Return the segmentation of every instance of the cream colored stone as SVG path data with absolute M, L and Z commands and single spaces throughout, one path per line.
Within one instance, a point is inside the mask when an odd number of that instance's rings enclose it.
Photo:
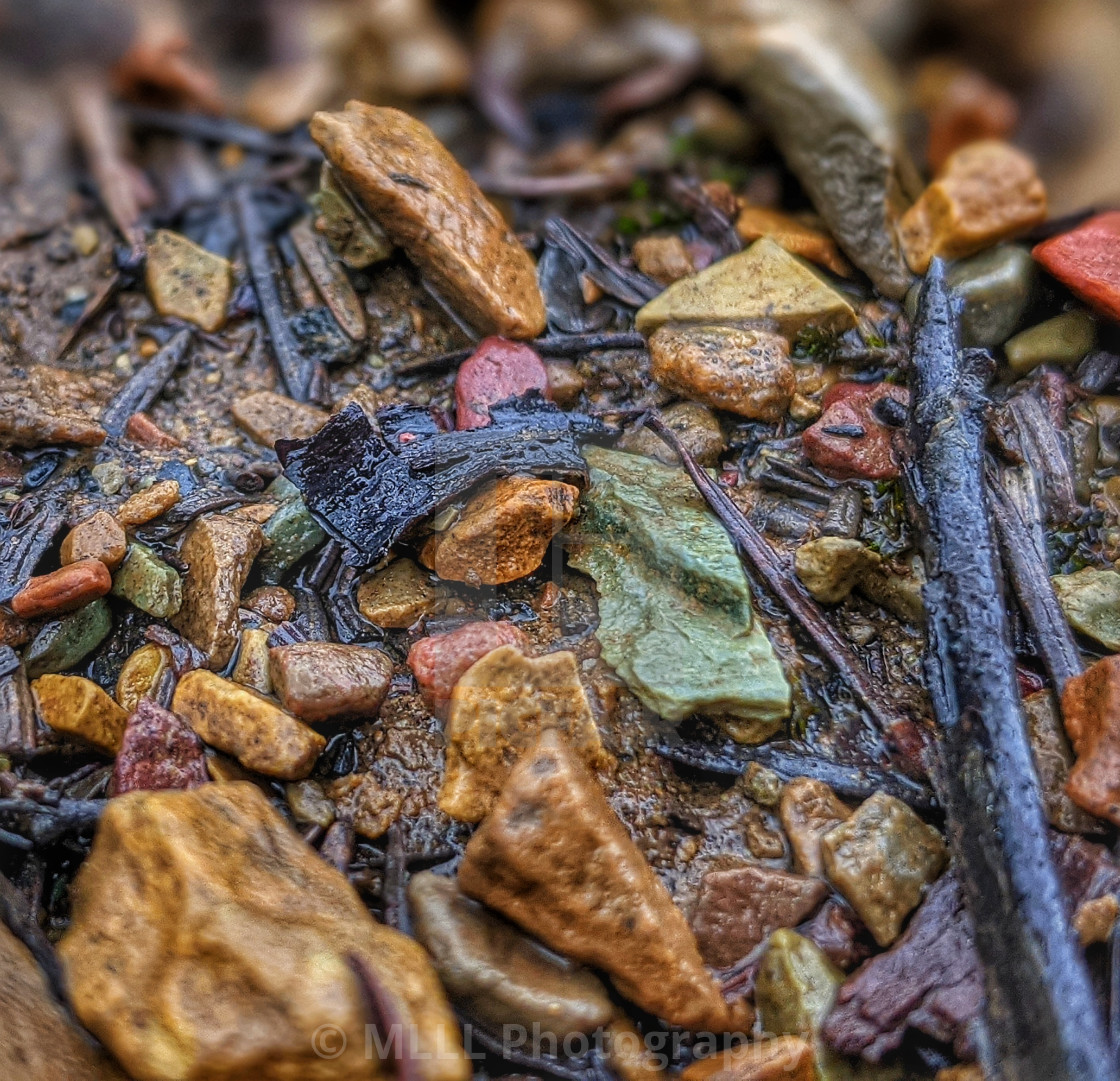
M 158 229 L 147 246 L 146 283 L 154 305 L 161 315 L 180 318 L 198 325 L 203 331 L 214 332 L 224 325 L 232 287 L 231 266 L 227 260 L 198 246 L 180 234 Z

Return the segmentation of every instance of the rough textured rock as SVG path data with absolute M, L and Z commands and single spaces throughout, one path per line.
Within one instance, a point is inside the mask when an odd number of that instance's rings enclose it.
M 772 322 L 787 339 L 809 324 L 824 330 L 843 330 L 855 324 L 855 315 L 849 303 L 812 268 L 765 236 L 742 252 L 724 258 L 692 276 L 680 279 L 640 309 L 636 317 L 637 330 L 649 335 L 667 322 L 713 325 L 751 321 Z
M 1094 216 L 1074 229 L 1042 242 L 1032 250 L 1033 257 L 1050 273 L 1096 310 L 1114 321 L 1120 318 L 1120 212 L 1114 211 Z
M 794 567 L 798 578 L 812 596 L 821 603 L 836 603 L 844 599 L 861 580 L 867 570 L 880 564 L 881 557 L 857 539 L 823 535 L 799 546 L 795 554 Z
M 824 1022 L 843 979 L 843 975 L 812 942 L 789 929 L 781 929 L 772 934 L 760 964 L 756 980 L 755 1000 L 765 1032 L 813 1037 Z
M 310 641 L 275 647 L 269 651 L 269 667 L 272 687 L 286 710 L 303 721 L 313 723 L 334 720 L 375 717 L 389 689 L 393 668 L 392 659 L 380 650 L 357 645 Z
M 253 441 L 271 448 L 278 439 L 303 439 L 313 435 L 329 420 L 329 414 L 323 410 L 272 391 L 258 391 L 239 398 L 231 407 L 231 413 L 235 422 Z
M 502 584 L 526 576 L 538 568 L 555 534 L 565 526 L 574 514 L 579 491 L 575 486 L 558 481 L 519 476 L 500 478 L 484 486 L 466 502 L 455 522 L 444 531 L 433 534 L 422 550 L 420 560 L 444 580 L 490 585 Z
M 713 467 L 718 464 L 727 446 L 719 421 L 710 409 L 696 402 L 676 402 L 661 412 L 662 421 L 675 432 L 685 447 L 702 466 Z M 616 445 L 617 449 L 654 458 L 667 465 L 679 465 L 677 453 L 645 425 L 624 434 Z
M 356 592 L 356 602 L 361 615 L 379 627 L 406 629 L 428 612 L 439 598 L 440 594 L 429 578 L 410 558 L 397 558 L 386 567 L 362 581 Z
M 727 535 L 682 470 L 668 468 L 643 457 L 591 447 L 584 452 L 592 470 L 592 486 L 582 499 L 583 514 L 570 539 L 570 565 L 594 576 L 600 596 L 600 625 L 596 632 L 604 657 L 645 705 L 669 720 L 678 721 L 695 712 L 729 716 L 745 723 L 739 732 L 756 740 L 766 738 L 789 711 L 790 689 L 761 623 L 755 620 L 742 567 Z
M 106 565 L 100 559 L 88 558 L 62 567 L 49 573 L 31 578 L 11 599 L 10 606 L 13 613 L 21 619 L 30 620 L 74 611 L 105 595 L 112 586 L 112 578 Z
M 820 876 L 823 872 L 823 862 L 820 849 L 820 838 L 836 825 L 849 818 L 851 811 L 824 782 L 808 778 L 795 778 L 784 786 L 780 804 L 780 821 L 790 840 L 795 870 L 806 875 Z
M 78 374 L 43 365 L 17 366 L 9 363 L 7 371 L 0 374 L 0 447 L 12 446 L 29 448 L 58 443 L 82 446 L 98 446 L 105 440 L 106 431 L 92 419 L 95 414 L 95 394 L 89 382 Z
M 539 390 L 548 398 L 548 376 L 540 356 L 527 344 L 491 336 L 480 342 L 474 353 L 461 364 L 455 382 L 456 428 L 461 430 L 484 426 L 490 423 L 489 406 L 534 389 Z
M 82 739 L 104 753 L 113 755 L 119 750 L 129 715 L 94 682 L 83 677 L 48 674 L 34 680 L 31 684 L 40 717 L 46 725 L 55 731 Z
M 1074 755 L 1063 728 L 1062 722 L 1053 694 L 1047 690 L 1023 697 L 1023 705 L 1034 759 L 1050 824 L 1057 829 L 1070 833 L 1092 833 L 1101 831 L 1102 824 L 1079 808 L 1071 799 L 1066 790 L 1069 774 L 1074 762 Z
M 177 480 L 163 480 L 155 483 L 131 496 L 118 507 L 115 513 L 118 522 L 127 530 L 132 530 L 153 520 L 166 512 L 180 500 L 180 489 Z
M 888 946 L 897 938 L 907 917 L 920 902 L 926 887 L 936 880 L 948 862 L 948 851 L 939 833 L 920 819 L 914 811 L 894 797 L 878 792 L 857 808 L 853 815 L 823 835 L 820 844 L 825 874 L 836 889 L 847 899 L 880 946 Z
M 337 779 L 327 786 L 326 794 L 334 801 L 337 818 L 349 821 L 355 832 L 369 839 L 376 839 L 384 835 L 401 814 L 403 803 L 402 795 L 381 785 L 375 776 L 369 773 L 347 775 Z
M 412 1067 L 422 1081 L 466 1081 L 471 1071 L 462 1053 L 457 1025 L 421 947 L 396 931 L 375 923 L 353 889 L 290 829 L 255 786 L 238 782 L 175 792 L 133 792 L 110 801 L 74 888 L 73 920 L 59 948 L 78 1016 L 113 1052 L 136 1081 L 165 1081 L 169 1078 L 255 1077 L 265 1081 L 363 1081 L 394 1072 L 366 1056 L 366 1010 L 348 958 L 356 957 L 378 980 L 386 1011 L 416 1037 Z M 330 1042 L 315 1042 L 319 1026 L 330 1026 Z
M 644 237 L 635 242 L 632 249 L 632 255 L 639 270 L 663 285 L 668 285 L 695 272 L 695 267 L 686 246 L 679 236 L 674 235 L 662 237 Z
M 135 790 L 186 789 L 196 787 L 208 781 L 203 745 L 198 736 L 182 718 L 158 705 L 149 698 L 143 698 L 136 706 L 127 722 L 113 768 L 109 791 L 110 795 L 118 795 Z
M 168 647 L 152 643 L 146 643 L 128 656 L 121 667 L 114 692 L 115 699 L 127 713 L 132 713 L 142 698 L 153 693 L 160 681 L 170 669 L 172 661 L 171 651 Z
M 423 699 L 437 717 L 446 717 L 453 689 L 463 674 L 477 661 L 493 650 L 503 646 L 516 646 L 524 651 L 529 642 L 524 632 L 510 622 L 467 622 L 452 632 L 421 639 L 412 646 L 408 655 L 408 664 L 414 676 Z
M 515 766 L 495 807 L 467 844 L 458 879 L 464 892 L 494 909 L 566 957 L 605 971 L 623 997 L 670 1023 L 694 1030 L 746 1030 L 752 1013 L 745 1002 L 727 1004 L 703 964 L 687 922 L 610 807 L 598 785 L 558 733 L 551 730 Z
M 752 242 L 763 236 L 769 237 L 790 253 L 822 266 L 843 277 L 851 273 L 851 267 L 843 257 L 828 234 L 780 211 L 765 207 L 748 205 L 742 208 L 736 220 L 736 230 L 743 241 Z
M 323 737 L 258 693 L 206 670 L 193 670 L 182 677 L 176 688 L 171 709 L 183 717 L 206 743 L 233 756 L 247 769 L 287 780 L 301 779 L 310 772 L 326 743 Z
M 270 669 L 268 640 L 271 632 L 263 628 L 245 628 L 241 633 L 236 662 L 230 676 L 233 681 L 268 695 L 274 693 Z
M 473 1018 L 501 1033 L 505 1025 L 518 1025 L 562 1041 L 569 1033 L 590 1033 L 610 1022 L 615 1009 L 603 984 L 590 971 L 543 949 L 539 944 L 462 893 L 454 879 L 426 872 L 413 875 L 408 883 L 408 897 L 415 935 L 431 956 L 436 971 L 450 998 Z
M 563 735 L 567 744 L 593 769 L 609 763 L 582 684 L 576 655 L 564 650 L 536 658 L 527 657 L 517 646 L 504 645 L 486 654 L 463 674 L 452 691 L 447 725 L 445 775 L 439 798 L 440 810 L 461 821 L 478 822 L 490 811 L 518 758 L 536 742 L 543 730 L 555 729 Z
M 314 114 L 310 130 L 345 186 L 440 291 L 448 302 L 481 332 L 519 339 L 535 337 L 545 329 L 545 312 L 533 262 L 471 178 L 424 124 L 400 111 L 350 101 L 344 112 Z
M 182 235 L 166 230 L 157 230 L 147 245 L 146 282 L 153 304 L 161 315 L 179 318 L 195 324 L 205 331 L 214 333 L 224 325 L 232 287 L 231 264 L 224 258 L 200 247 Z
M 1075 630 L 1094 639 L 1112 651 L 1120 651 L 1120 572 L 1089 567 L 1070 574 L 1053 576 L 1051 580 L 1059 602 L 1068 621 Z
M 279 586 L 260 586 L 241 599 L 243 607 L 256 612 L 270 622 L 279 623 L 290 619 L 295 610 L 295 599 L 289 591 Z
M 385 234 L 384 230 L 359 209 L 342 186 L 330 165 L 324 161 L 321 169 L 319 190 L 311 200 L 320 212 L 315 222 L 316 229 L 324 234 L 343 262 L 354 269 L 361 269 L 388 258 L 392 254 L 393 246 Z
M 899 477 L 900 467 L 893 444 L 892 428 L 879 419 L 876 408 L 884 398 L 891 398 L 905 408 L 909 401 L 908 391 L 903 387 L 887 383 L 861 384 L 843 382 L 833 384 L 823 396 L 821 417 L 802 433 L 802 445 L 805 454 L 816 466 L 831 475 L 842 479 L 853 478 L 884 480 Z
M 123 597 L 139 609 L 157 618 L 164 619 L 174 615 L 181 609 L 183 597 L 182 581 L 175 569 L 158 557 L 152 549 L 138 542 L 134 541 L 129 547 L 127 556 L 113 578 L 113 595 Z
M 830 891 L 822 880 L 761 866 L 746 866 L 733 869 L 707 872 L 702 881 L 692 924 L 702 956 L 706 963 L 714 967 L 727 967 L 744 957 L 776 929 L 794 927 L 810 916 Z
M 180 557 L 189 567 L 183 583 L 183 603 L 171 622 L 176 629 L 208 655 L 210 668 L 217 670 L 223 668 L 231 657 L 237 641 L 237 613 L 242 588 L 262 543 L 261 529 L 255 523 L 225 515 L 211 515 L 196 520 L 189 528 L 180 549 Z
M 1062 694 L 1062 710 L 1066 731 L 1072 741 L 1077 760 L 1070 771 L 1066 791 L 1077 805 L 1090 813 L 1120 825 L 1120 689 L 1120 655 L 1111 655 L 1095 663 L 1083 673 L 1068 679 Z
M 72 528 L 63 540 L 60 550 L 60 563 L 66 565 L 89 559 L 100 560 L 112 572 L 124 558 L 127 546 L 127 540 L 124 530 L 115 518 L 106 511 L 99 511 Z
M 29 678 L 33 678 L 48 673 L 61 672 L 75 665 L 100 645 L 112 630 L 112 616 L 105 599 L 98 599 L 78 610 L 57 620 L 50 621 L 42 626 L 24 652 L 24 660 Z
M 649 343 L 651 359 L 650 374 L 661 385 L 676 394 L 753 419 L 775 421 L 784 416 L 795 388 L 794 368 L 788 354 L 788 344 L 782 336 L 762 330 L 697 325 L 680 327 L 662 326 L 652 336 Z

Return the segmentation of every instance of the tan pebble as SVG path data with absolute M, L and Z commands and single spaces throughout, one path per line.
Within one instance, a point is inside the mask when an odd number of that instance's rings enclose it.
M 820 838 L 831 828 L 849 817 L 852 813 L 849 807 L 840 801 L 831 788 L 822 782 L 807 778 L 795 778 L 784 786 L 779 809 L 780 819 L 791 845 L 794 869 L 800 873 L 819 876 L 824 872 L 820 850 Z
M 289 783 L 285 787 L 285 796 L 289 809 L 297 823 L 301 825 L 317 825 L 326 830 L 336 818 L 334 804 L 326 795 L 320 782 L 311 780 L 303 780 Z
M 49 674 L 42 676 L 31 683 L 39 714 L 45 724 L 53 730 L 71 736 L 78 737 L 104 753 L 113 755 L 119 750 L 129 714 L 96 684 L 84 677 Z
M 585 381 L 572 361 L 558 358 L 549 358 L 544 360 L 544 366 L 547 373 L 547 381 L 550 397 L 562 408 L 568 409 L 575 406 L 585 386 Z
M 832 536 L 822 536 L 802 544 L 795 553 L 794 568 L 798 578 L 812 596 L 821 603 L 833 604 L 842 601 L 861 580 L 867 570 L 880 564 L 882 558 L 857 539 Z
M 356 602 L 363 617 L 378 626 L 395 629 L 408 628 L 430 611 L 442 593 L 429 581 L 429 577 L 410 559 L 399 558 L 360 583 L 356 593 Z
M 116 569 L 123 560 L 127 547 L 127 538 L 122 527 L 112 515 L 105 511 L 99 511 L 72 528 L 63 540 L 60 550 L 60 562 L 65 565 L 88 559 L 98 559 L 110 570 Z
M 144 338 L 140 343 L 138 350 L 141 357 L 145 359 L 149 359 L 159 351 L 159 345 L 154 339 L 148 338 Z
M 742 208 L 736 220 L 736 230 L 743 241 L 750 242 L 767 235 L 787 251 L 822 266 L 841 276 L 851 275 L 852 268 L 829 235 L 822 230 L 806 225 L 790 215 L 771 209 L 749 205 Z
M 710 468 L 717 465 L 727 446 L 719 420 L 708 407 L 697 402 L 676 402 L 662 411 L 662 419 L 666 426 L 674 431 L 684 446 L 700 464 Z M 626 433 L 618 442 L 617 449 L 654 458 L 668 465 L 677 465 L 680 460 L 675 451 L 645 425 Z
M 160 315 L 180 318 L 193 323 L 208 332 L 218 331 L 224 324 L 232 287 L 231 267 L 229 261 L 200 247 L 182 235 L 166 230 L 157 230 L 148 244 L 146 268 L 146 283 L 153 303 Z
M 612 1019 L 605 1032 L 607 1061 L 615 1075 L 622 1081 L 658 1081 L 669 1076 L 662 1065 L 663 1057 L 651 1048 L 630 1019 L 623 1016 Z
M 279 439 L 305 439 L 316 433 L 329 420 L 329 414 L 322 410 L 271 391 L 258 391 L 242 397 L 233 403 L 231 411 L 235 423 L 252 439 L 259 444 L 270 447 Z
M 1083 902 L 1078 908 L 1072 921 L 1073 927 L 1083 947 L 1093 944 L 1107 942 L 1111 937 L 1114 925 L 1120 912 L 1120 903 L 1114 895 L 1111 894 Z
M 229 678 L 235 682 L 258 691 L 263 694 L 271 694 L 273 690 L 269 664 L 269 651 L 268 640 L 271 633 L 266 629 L 249 628 L 241 631 L 237 660 Z
M 15 616 L 26 620 L 73 611 L 108 593 L 112 585 L 112 577 L 106 565 L 98 559 L 87 558 L 67 565 L 47 574 L 31 578 L 11 599 L 10 606 Z
M 116 520 L 127 530 L 132 530 L 153 520 L 163 514 L 179 501 L 180 491 L 178 482 L 174 480 L 162 480 L 129 497 L 116 511 Z
M 91 255 L 97 250 L 100 240 L 97 230 L 89 224 L 80 224 L 73 229 L 71 235 L 71 241 L 79 254 L 84 257 Z
M 169 671 L 172 663 L 172 654 L 168 647 L 149 642 L 132 652 L 123 663 L 117 680 L 114 695 L 119 705 L 130 714 L 144 696 L 152 696 L 157 689 L 165 673 Z
M 785 844 L 780 832 L 773 827 L 765 814 L 757 808 L 752 808 L 747 814 L 744 821 L 744 831 L 749 851 L 757 859 L 780 859 L 785 856 Z
M 366 773 L 349 775 L 331 782 L 326 789 L 327 796 L 336 801 L 338 815 L 351 821 L 356 833 L 369 839 L 376 839 L 384 835 L 400 815 L 403 801 L 401 795 L 381 786 L 373 775 Z
M 785 1035 L 772 1038 L 738 1044 L 708 1057 L 693 1062 L 681 1073 L 682 1081 L 706 1081 L 717 1078 L 721 1081 L 817 1081 L 816 1055 L 811 1043 L 799 1036 Z

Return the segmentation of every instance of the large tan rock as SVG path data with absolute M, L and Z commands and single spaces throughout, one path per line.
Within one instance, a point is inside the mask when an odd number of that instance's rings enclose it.
M 99 685 L 84 677 L 53 674 L 46 674 L 31 683 L 39 714 L 45 724 L 54 731 L 83 740 L 107 755 L 114 755 L 119 750 L 129 715 Z
M 470 1073 L 453 1016 L 421 946 L 375 921 L 345 879 L 303 843 L 254 785 L 206 785 L 190 791 L 132 792 L 109 801 L 90 853 L 75 882 L 72 923 L 59 947 L 78 1018 L 108 1046 L 136 1081 L 233 1081 L 352 1081 L 396 1074 L 396 1067 L 366 1056 L 366 1010 L 348 959 L 355 956 L 378 979 L 388 1005 L 416 1050 L 411 1067 L 423 1081 L 465 1081 Z
M 468 843 L 458 876 L 462 891 L 488 905 L 563 955 L 606 972 L 622 996 L 666 1021 L 694 1031 L 749 1030 L 752 1009 L 745 1002 L 727 1003 L 704 965 L 686 920 L 613 811 L 598 784 L 555 730 L 548 730 L 514 768 L 494 808 Z
M 500 215 L 463 168 L 423 123 L 398 110 L 350 101 L 343 112 L 317 112 L 311 120 L 311 133 L 348 189 L 382 227 L 392 241 L 402 247 L 453 308 L 465 316 L 480 333 L 523 339 L 535 337 L 545 329 L 545 311 L 532 259 L 518 243 Z

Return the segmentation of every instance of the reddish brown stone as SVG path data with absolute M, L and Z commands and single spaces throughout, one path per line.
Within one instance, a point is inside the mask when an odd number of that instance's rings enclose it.
M 375 717 L 389 689 L 393 665 L 388 655 L 380 650 L 359 645 L 310 641 L 271 648 L 269 652 L 269 670 L 274 691 L 287 711 L 306 722 L 315 723 L 337 719 Z
M 142 447 L 149 449 L 172 449 L 181 445 L 178 441 L 162 429 L 144 413 L 139 412 L 131 415 L 127 420 L 124 431 L 124 437 Z
M 1091 813 L 1120 825 L 1120 655 L 1111 655 L 1100 660 L 1083 673 L 1068 680 L 1062 694 L 1062 709 L 1066 731 L 1072 741 L 1077 760 L 1070 771 L 1065 790 L 1076 804 Z
M 1046 270 L 1094 308 L 1111 319 L 1120 320 L 1120 210 L 1093 216 L 1075 229 L 1042 242 L 1033 249 L 1032 255 Z
M 1012 135 L 1018 120 L 1018 107 L 1012 95 L 977 71 L 951 62 L 929 61 L 920 75 L 916 95 L 928 119 L 927 161 L 931 169 L 939 171 L 953 152 L 969 143 L 984 139 L 1001 139 Z
M 493 336 L 484 339 L 472 355 L 460 366 L 455 383 L 456 427 L 461 430 L 485 426 L 490 423 L 489 406 L 536 388 L 549 397 L 547 372 L 538 354 L 526 344 Z
M 104 563 L 97 559 L 82 559 L 48 574 L 32 578 L 11 600 L 10 606 L 15 615 L 22 619 L 30 619 L 73 611 L 108 593 L 112 585 L 112 577 Z
M 129 718 L 115 762 L 109 791 L 112 796 L 135 790 L 189 789 L 208 782 L 203 745 L 200 739 L 183 719 L 147 698 L 142 698 Z
M 291 617 L 295 609 L 295 599 L 289 591 L 279 586 L 261 586 L 242 598 L 242 606 L 261 615 L 266 619 L 276 623 L 284 622 Z
M 842 900 L 834 896 L 828 900 L 808 923 L 798 929 L 798 933 L 811 941 L 839 968 L 846 972 L 854 969 L 874 952 L 874 943 L 866 929 L 853 910 Z
M 821 417 L 802 434 L 803 453 L 820 469 L 838 478 L 893 479 L 899 476 L 899 463 L 893 447 L 892 429 L 877 418 L 873 409 L 878 401 L 890 397 L 905 407 L 910 399 L 905 388 L 886 383 L 870 384 L 836 383 L 825 392 Z

